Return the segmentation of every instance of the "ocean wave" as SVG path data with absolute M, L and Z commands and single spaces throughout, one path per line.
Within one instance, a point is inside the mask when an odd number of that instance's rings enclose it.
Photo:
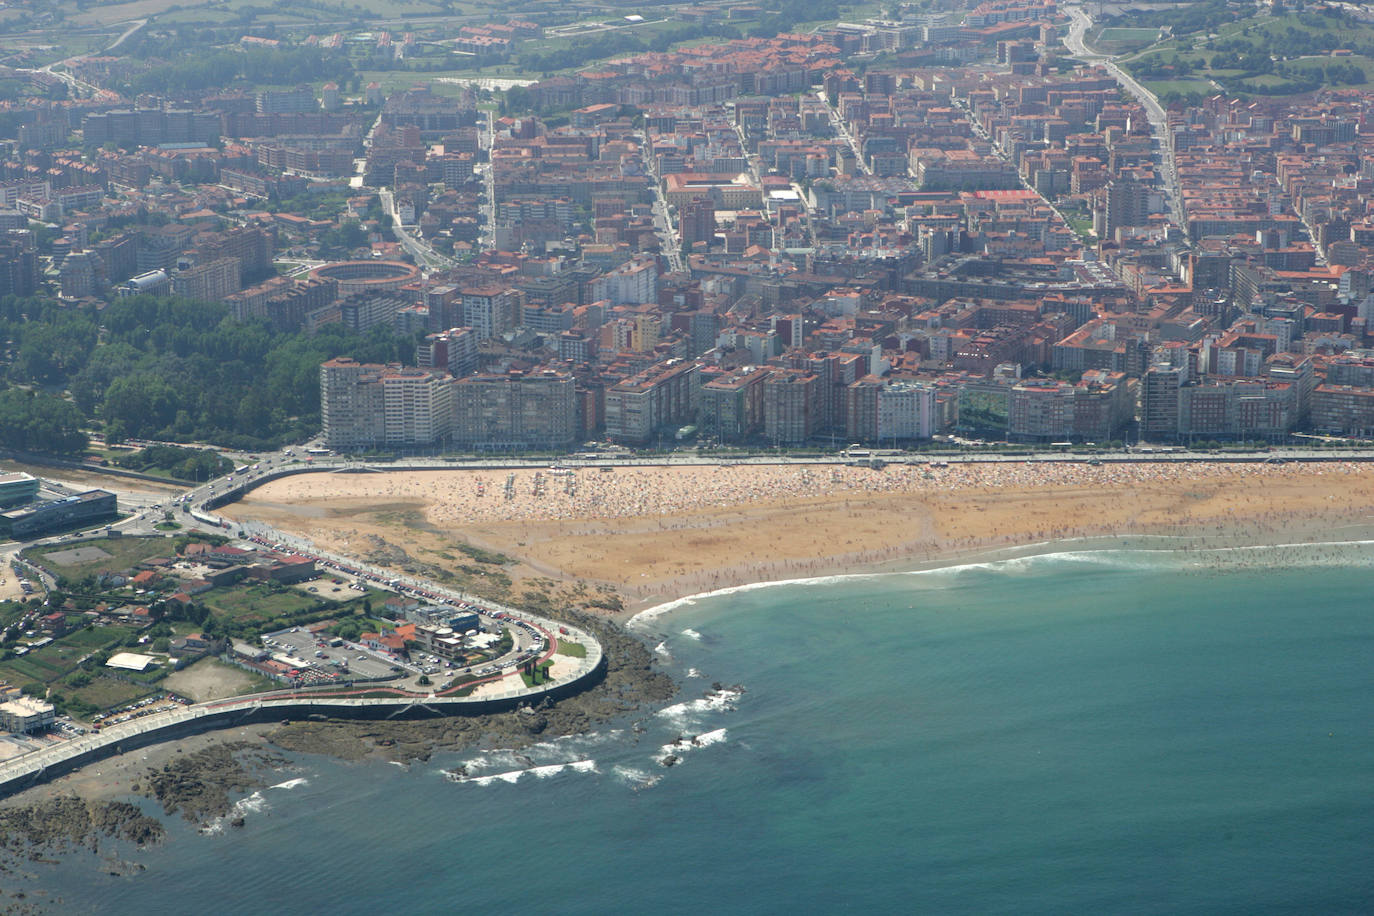
M 536 760 L 554 758 L 566 761 L 569 757 L 585 757 L 587 751 L 604 746 L 608 743 L 616 741 L 624 734 L 624 730 L 618 728 L 602 732 L 596 732 L 563 736 L 531 745 L 519 752 L 524 758 Z
M 260 814 L 270 809 L 270 805 L 260 791 L 255 791 L 250 795 L 236 802 L 225 815 L 215 818 L 198 829 L 202 835 L 215 835 L 223 833 L 226 824 L 251 814 L 255 815 Z
M 667 641 L 660 641 L 654 648 L 654 652 L 662 657 L 671 660 L 672 656 L 667 647 Z
M 1368 550 L 1374 540 L 1344 540 L 1232 546 L 1208 545 L 1204 536 L 1131 534 L 1118 537 L 1097 536 L 1044 541 L 1007 549 L 1023 554 L 914 570 L 852 573 L 755 582 L 689 595 L 644 610 L 632 616 L 625 626 L 644 632 L 659 618 L 702 601 L 766 589 L 803 585 L 810 587 L 851 584 L 857 581 L 886 579 L 897 577 L 926 579 L 938 587 L 943 579 L 964 577 L 971 572 L 1010 575 L 1043 572 L 1046 565 L 1073 564 L 1120 568 L 1129 570 L 1214 568 L 1225 570 L 1229 559 L 1235 567 L 1246 565 L 1246 558 L 1265 553 L 1284 551 L 1282 566 L 1292 567 L 1374 565 L 1374 556 Z M 1125 547 L 1092 547 L 1109 541 L 1130 543 Z M 1143 544 L 1158 541 L 1158 548 Z M 1366 526 L 1350 526 L 1364 530 Z
M 681 634 L 699 642 L 702 638 L 701 633 L 691 628 L 686 628 L 681 631 Z
M 681 737 L 660 747 L 660 754 L 654 759 L 662 766 L 670 766 L 676 763 L 684 754 L 694 750 L 725 742 L 727 738 L 727 729 L 723 727 L 697 735 Z
M 547 779 L 564 772 L 574 772 L 585 773 L 597 771 L 596 762 L 590 759 L 530 767 L 482 776 L 471 776 L 449 771 L 443 772 L 448 781 L 483 786 L 489 786 L 497 782 L 513 784 L 519 782 L 522 777 L 529 776 L 539 779 Z
M 739 686 L 708 691 L 705 695 L 697 699 L 681 702 L 661 709 L 654 715 L 667 721 L 672 727 L 685 728 L 698 724 L 704 716 L 713 712 L 733 711 L 743 691 Z
M 650 773 L 644 770 L 626 765 L 618 764 L 612 768 L 612 774 L 619 779 L 629 785 L 637 791 L 650 788 L 662 780 L 662 774 Z
M 703 677 L 702 673 L 695 667 L 690 667 L 684 677 L 691 678 L 699 678 Z
M 279 789 L 288 790 L 309 784 L 309 780 L 305 777 L 291 779 L 286 781 L 269 787 L 271 789 Z

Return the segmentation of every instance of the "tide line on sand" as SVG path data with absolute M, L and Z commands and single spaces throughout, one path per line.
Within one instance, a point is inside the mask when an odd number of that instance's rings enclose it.
M 1374 541 L 1365 539 L 1261 544 L 1197 545 L 1193 543 L 1208 538 L 1176 535 L 1133 535 L 1126 538 L 1099 536 L 1048 541 L 999 550 L 997 554 L 1017 553 L 1021 555 L 989 558 L 907 570 L 872 571 L 761 581 L 726 587 L 673 599 L 638 612 L 627 621 L 627 627 L 643 631 L 660 618 L 701 601 L 770 588 L 802 585 L 824 586 L 897 576 L 941 576 L 977 571 L 1002 572 L 1024 571 L 1034 565 L 1050 562 L 1074 562 L 1141 567 L 1129 559 L 1147 554 L 1149 565 L 1169 569 L 1195 564 L 1200 555 L 1206 555 L 1215 564 L 1225 566 L 1230 557 L 1269 551 L 1315 551 L 1320 549 L 1371 547 Z M 1324 565 L 1330 561 L 1323 556 L 1286 556 L 1283 565 Z M 1087 546 L 1092 542 L 1128 542 L 1130 546 Z M 1147 546 L 1141 541 L 1173 541 L 1170 545 Z M 1352 558 L 1342 557 L 1340 562 L 1347 565 Z

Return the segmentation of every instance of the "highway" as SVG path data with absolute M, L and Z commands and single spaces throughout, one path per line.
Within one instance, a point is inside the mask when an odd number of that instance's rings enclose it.
M 1090 50 L 1085 43 L 1086 32 L 1093 26 L 1092 21 L 1081 6 L 1064 8 L 1073 20 L 1070 29 L 1064 38 L 1064 44 L 1073 56 L 1086 63 L 1102 65 L 1144 108 L 1158 149 L 1160 172 L 1163 184 L 1162 188 L 1175 223 L 1186 233 L 1187 225 L 1180 182 L 1178 178 L 1171 133 L 1169 129 L 1167 112 L 1153 93 L 1129 75 L 1109 57 Z

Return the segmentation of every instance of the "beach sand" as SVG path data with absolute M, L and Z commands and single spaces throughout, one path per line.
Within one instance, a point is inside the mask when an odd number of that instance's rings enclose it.
M 1182 462 L 1126 464 L 954 464 L 944 467 L 891 465 L 883 469 L 817 465 L 730 465 L 616 468 L 614 472 L 456 471 L 301 475 L 270 482 L 221 512 L 233 518 L 256 519 L 310 538 L 322 548 L 365 556 L 378 537 L 422 561 L 451 568 L 468 560 L 453 548 L 464 543 L 510 556 L 511 598 L 527 586 L 565 595 L 591 586 L 612 588 L 626 599 L 625 613 L 683 596 L 751 582 L 936 565 L 1000 550 L 1072 539 L 1178 535 L 1198 546 L 1348 538 L 1374 515 L 1374 466 L 1350 463 L 1296 464 Z

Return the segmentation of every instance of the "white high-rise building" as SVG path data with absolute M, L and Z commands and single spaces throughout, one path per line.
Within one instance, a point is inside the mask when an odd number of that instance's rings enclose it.
M 936 390 L 933 386 L 912 381 L 891 381 L 882 387 L 877 394 L 877 433 L 879 443 L 885 442 L 931 438 L 935 428 L 936 406 Z
M 337 358 L 321 365 L 321 414 L 324 440 L 330 448 L 342 450 L 419 446 L 441 443 L 451 436 L 454 416 L 452 379 L 446 372 L 390 365 L 362 364 L 347 358 Z

